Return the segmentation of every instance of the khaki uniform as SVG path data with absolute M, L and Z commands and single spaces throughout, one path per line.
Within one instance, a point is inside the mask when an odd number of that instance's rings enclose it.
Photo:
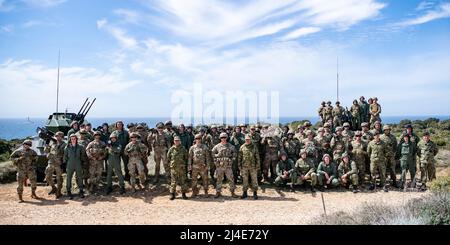
M 86 153 L 89 159 L 89 179 L 90 189 L 94 188 L 98 186 L 100 182 L 103 169 L 103 164 L 106 157 L 106 145 L 103 141 L 99 140 L 98 142 L 96 141 L 89 143 L 86 149 Z
M 418 154 L 420 158 L 420 169 L 421 173 L 420 175 L 421 181 L 423 184 L 427 182 L 427 178 L 429 182 L 430 181 L 436 178 L 436 173 L 435 164 L 436 162 L 434 157 L 436 156 L 438 152 L 438 148 L 436 147 L 435 143 L 430 140 L 431 141 L 426 142 L 422 140 L 418 143 L 417 148 L 418 146 Z
M 208 189 L 208 167 L 210 166 L 212 161 L 211 156 L 209 149 L 206 145 L 202 144 L 198 145 L 194 144 L 194 145 L 190 147 L 189 152 L 188 165 L 192 170 L 192 189 L 194 193 L 198 192 L 197 184 L 199 175 L 200 175 L 203 183 L 203 187 L 206 192 Z
M 55 142 L 51 141 L 50 145 L 45 147 L 45 151 L 47 154 L 48 161 L 48 165 L 45 170 L 46 180 L 49 186 L 55 188 L 53 177 L 53 173 L 56 173 L 57 189 L 61 191 L 63 183 L 62 171 L 61 166 L 63 161 L 64 153 L 64 148 L 68 145 L 63 141 L 59 142 Z
M 169 189 L 170 193 L 175 193 L 177 184 L 181 186 L 182 193 L 186 193 L 188 190 L 186 173 L 187 173 L 186 164 L 188 157 L 188 153 L 186 149 L 180 144 L 179 146 L 174 145 L 168 150 L 167 154 L 167 158 L 169 163 L 170 171 L 170 187 Z
M 229 181 L 230 189 L 234 193 L 235 187 L 234 179 L 232 171 L 232 163 L 235 158 L 236 160 L 237 154 L 234 146 L 229 143 L 224 144 L 220 143 L 213 147 L 212 152 L 212 156 L 214 160 L 216 168 L 216 173 L 215 173 L 217 181 L 216 186 L 216 190 L 219 194 L 221 192 L 222 184 L 225 175 Z
M 253 192 L 256 192 L 258 188 L 258 182 L 257 175 L 260 168 L 260 157 L 259 152 L 257 146 L 253 143 L 249 144 L 245 144 L 240 147 L 239 151 L 238 160 L 238 164 L 243 181 L 243 191 L 246 192 L 249 186 L 249 176 L 251 179 L 251 187 Z
M 127 144 L 125 148 L 124 153 L 129 159 L 128 164 L 128 168 L 130 176 L 130 183 L 133 188 L 135 187 L 136 181 L 136 176 L 138 175 L 139 176 L 140 184 L 144 186 L 146 179 L 144 164 L 142 159 L 147 157 L 147 152 L 148 148 L 142 143 L 138 142 L 135 143 L 131 142 Z
M 155 170 L 155 176 L 158 178 L 160 174 L 160 170 L 161 162 L 162 162 L 165 172 L 166 176 L 170 178 L 170 173 L 169 166 L 167 158 L 167 152 L 170 146 L 170 140 L 171 138 L 167 133 L 163 132 L 162 133 L 156 132 L 157 133 L 150 134 L 147 139 L 148 143 L 152 146 L 154 152 Z
M 10 158 L 13 163 L 17 168 L 17 179 L 18 183 L 17 194 L 22 195 L 24 189 L 23 184 L 24 186 L 24 181 L 28 178 L 31 184 L 31 188 L 33 192 L 36 190 L 37 186 L 36 168 L 37 158 L 37 154 L 34 150 L 30 149 L 26 150 L 24 149 L 17 149 L 11 154 Z

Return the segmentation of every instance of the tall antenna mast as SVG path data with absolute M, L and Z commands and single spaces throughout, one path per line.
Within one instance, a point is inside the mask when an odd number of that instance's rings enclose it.
M 337 101 L 339 101 L 339 57 L 337 57 Z
M 56 111 L 58 114 L 59 110 L 59 91 L 60 75 L 60 51 L 59 49 L 58 58 L 58 67 L 57 84 L 57 89 L 56 106 Z

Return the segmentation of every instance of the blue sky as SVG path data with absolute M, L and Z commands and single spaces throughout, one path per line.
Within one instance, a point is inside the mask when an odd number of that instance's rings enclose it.
M 351 105 L 351 101 L 361 95 L 379 97 L 385 115 L 450 115 L 450 1 L 325 0 L 239 1 L 197 0 L 188 1 L 166 0 L 95 1 L 79 0 L 0 0 L 0 117 L 43 117 L 54 111 L 54 100 L 58 49 L 62 53 L 61 76 L 61 108 L 77 109 L 86 97 L 97 97 L 97 103 L 90 116 L 101 117 L 133 116 L 146 117 L 169 116 L 172 109 L 171 96 L 176 89 L 191 90 L 194 82 L 203 84 L 204 88 L 225 91 L 280 91 L 280 116 L 314 116 L 321 100 L 335 100 L 336 56 L 340 56 L 341 100 L 344 105 Z

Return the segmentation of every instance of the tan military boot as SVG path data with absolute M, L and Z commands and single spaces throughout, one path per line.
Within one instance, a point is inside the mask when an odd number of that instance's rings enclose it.
M 236 196 L 234 189 L 232 192 L 231 190 L 231 196 L 234 198 L 238 198 L 237 194 Z
M 18 194 L 19 202 L 19 203 L 23 203 L 24 201 L 22 195 L 23 194 Z
M 199 192 L 197 188 L 193 188 L 191 197 L 194 198 L 198 195 L 198 191 Z
M 206 197 L 208 198 L 209 197 L 208 190 L 209 189 L 205 189 L 204 192 Z

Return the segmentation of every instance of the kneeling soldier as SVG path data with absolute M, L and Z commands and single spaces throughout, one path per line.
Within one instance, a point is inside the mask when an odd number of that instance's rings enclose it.
M 346 151 L 342 156 L 342 160 L 338 167 L 339 180 L 342 186 L 351 188 L 353 192 L 353 193 L 357 193 L 358 189 L 358 171 L 356 163 L 354 161 L 350 161 L 350 157 Z M 351 185 L 349 186 L 349 182 L 351 182 Z
M 280 155 L 280 160 L 277 165 L 276 168 L 277 177 L 274 182 L 278 187 L 286 185 L 291 179 L 291 175 L 293 171 L 294 165 L 294 164 L 291 159 L 288 159 L 286 153 L 283 151 Z M 293 191 L 292 187 L 290 191 Z
M 323 161 L 319 164 L 317 172 L 318 176 L 318 180 L 320 187 L 321 190 L 323 191 L 324 188 L 328 188 L 331 184 L 331 186 L 335 187 L 339 186 L 339 182 L 338 177 L 336 165 L 331 159 L 330 155 L 326 154 L 325 154 L 322 159 Z
M 308 159 L 306 150 L 302 149 L 300 152 L 300 157 L 295 164 L 294 170 L 292 176 L 292 180 L 291 189 L 294 189 L 294 185 L 303 185 L 306 181 L 310 180 L 311 182 L 311 192 L 315 193 L 315 187 L 317 183 L 317 176 L 315 167 L 314 162 L 312 159 Z

